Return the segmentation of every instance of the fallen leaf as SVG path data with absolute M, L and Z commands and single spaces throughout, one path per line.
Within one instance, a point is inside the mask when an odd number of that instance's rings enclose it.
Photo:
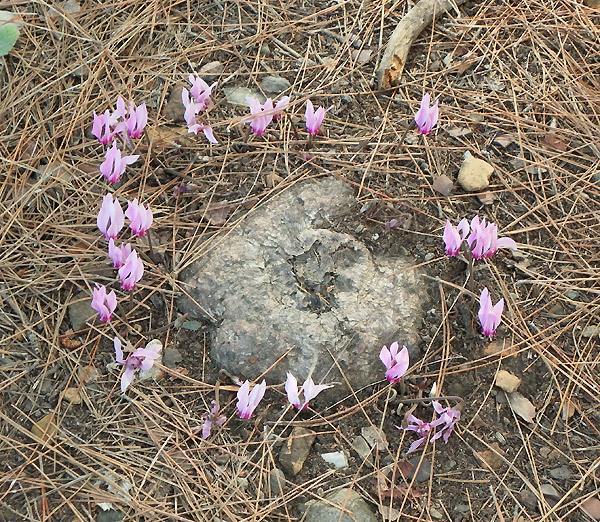
M 83 367 L 78 370 L 78 379 L 82 384 L 86 384 L 91 382 L 95 382 L 98 378 L 99 374 L 98 370 L 94 367 L 90 365 Z
M 492 192 L 487 191 L 476 195 L 481 204 L 485 205 L 489 205 L 493 204 L 496 199 L 496 195 Z
M 560 151 L 565 152 L 568 148 L 569 143 L 561 139 L 557 134 L 553 133 L 547 133 L 542 142 L 549 147 Z
M 232 209 L 226 204 L 213 205 L 215 206 L 208 207 L 203 210 L 205 219 L 212 225 L 219 226 L 225 224 L 230 213 Z
M 78 339 L 73 338 L 74 333 L 72 329 L 69 329 L 66 333 L 59 337 L 59 342 L 62 347 L 69 349 L 75 349 L 81 347 L 83 343 Z
M 508 401 L 513 411 L 527 422 L 534 422 L 534 419 L 536 412 L 535 406 L 526 398 L 518 392 L 515 392 L 507 394 Z
M 600 499 L 596 497 L 590 497 L 581 504 L 580 507 L 589 517 L 596 521 L 600 519 Z
M 451 194 L 453 187 L 453 181 L 449 177 L 445 175 L 441 175 L 434 178 L 432 185 L 433 189 L 447 198 Z
M 278 185 L 283 179 L 282 177 L 274 173 L 270 173 L 270 174 L 265 175 L 265 183 L 267 187 L 272 188 Z
M 78 389 L 74 387 L 70 387 L 65 389 L 62 393 L 63 398 L 72 404 L 76 405 L 81 404 L 82 400 L 80 393 Z
M 191 331 L 197 331 L 201 329 L 203 325 L 203 323 L 199 321 L 195 320 L 186 320 L 181 324 L 181 328 Z
M 191 139 L 186 129 L 182 127 L 175 127 L 162 126 L 158 127 L 146 127 L 146 134 L 148 139 L 153 147 L 158 150 L 170 148 L 179 148 L 182 146 L 193 146 L 196 142 L 192 139 Z
M 471 129 L 467 127 L 449 127 L 446 131 L 450 136 L 455 138 L 460 137 L 471 134 Z
M 508 393 L 515 392 L 518 388 L 521 382 L 520 378 L 505 370 L 500 370 L 496 375 L 495 381 L 495 385 L 503 390 Z
M 0 25 L 0 57 L 7 55 L 13 48 L 17 41 L 20 33 L 18 25 L 14 23 L 8 23 L 2 22 Z
M 484 349 L 484 353 L 488 356 L 493 355 L 510 355 L 515 354 L 516 350 L 514 346 L 506 346 L 506 340 L 494 340 L 487 345 Z
M 499 135 L 494 138 L 493 142 L 499 145 L 504 148 L 505 148 L 514 143 L 514 139 L 511 135 L 507 134 L 501 134 L 503 135 Z
M 475 452 L 475 456 L 486 465 L 493 470 L 498 470 L 502 465 L 504 461 L 502 457 L 504 453 L 500 446 L 496 443 L 492 443 L 490 446 L 491 449 Z
M 570 419 L 576 412 L 580 410 L 580 406 L 575 400 L 571 399 L 566 399 L 562 406 L 561 411 L 563 420 L 566 421 Z
M 55 416 L 54 412 L 49 413 L 32 425 L 31 431 L 33 435 L 42 440 L 42 442 L 46 442 L 55 436 L 58 430 L 58 427 L 55 421 Z

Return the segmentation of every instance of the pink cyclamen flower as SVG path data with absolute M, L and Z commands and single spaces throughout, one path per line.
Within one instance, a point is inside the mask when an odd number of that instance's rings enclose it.
M 121 391 L 124 393 L 134 379 L 135 373 L 139 371 L 144 372 L 148 372 L 153 366 L 159 357 L 162 348 L 160 344 L 155 341 L 151 341 L 145 348 L 139 348 L 132 353 L 125 359 L 123 354 L 121 342 L 116 336 L 113 341 L 114 345 L 116 363 L 124 365 L 125 369 L 121 377 Z
M 100 172 L 109 183 L 114 184 L 118 182 L 125 171 L 126 167 L 138 160 L 139 155 L 122 156 L 120 151 L 116 143 L 113 143 L 112 147 L 107 150 L 105 155 L 105 159 L 100 166 Z
M 132 246 L 128 243 L 122 243 L 118 248 L 115 244 L 113 238 L 109 239 L 108 255 L 112 262 L 115 269 L 119 269 L 125 262 L 125 261 L 132 251 Z
M 331 106 L 327 109 L 319 106 L 315 111 L 313 104 L 309 98 L 306 103 L 305 120 L 306 128 L 308 133 L 313 136 L 316 136 L 319 132 L 321 126 L 325 117 L 327 111 L 331 109 Z
M 216 84 L 209 85 L 201 78 L 190 74 L 188 78 L 191 85 L 190 92 L 199 108 L 199 112 L 203 112 L 209 105 L 211 101 L 210 96 L 215 85 Z
M 218 142 L 215 137 L 211 126 L 200 123 L 197 122 L 197 115 L 203 110 L 201 105 L 195 101 L 188 90 L 184 88 L 182 91 L 182 101 L 185 108 L 184 117 L 188 128 L 188 132 L 191 133 L 198 134 L 201 130 L 209 142 L 216 145 Z
M 103 197 L 103 201 L 97 217 L 97 226 L 107 240 L 116 238 L 124 225 L 124 213 L 117 199 L 113 199 L 112 194 L 107 194 Z
M 481 293 L 480 298 L 480 307 L 478 315 L 483 335 L 492 338 L 495 334 L 496 330 L 500 323 L 505 301 L 501 298 L 494 306 L 493 304 L 488 289 L 484 288 Z
M 382 347 L 380 354 L 380 358 L 387 370 L 385 375 L 387 380 L 392 383 L 396 383 L 400 381 L 405 374 L 409 366 L 409 354 L 406 346 L 402 346 L 402 350 L 398 351 L 399 345 L 397 341 L 391 344 L 389 350 L 386 345 Z
M 147 122 L 147 118 L 148 116 L 146 104 L 143 103 L 137 107 L 132 101 L 129 106 L 129 111 L 128 116 L 125 122 L 125 127 L 128 138 L 137 139 L 141 137 Z
M 132 233 L 137 237 L 144 237 L 151 226 L 153 222 L 153 215 L 149 206 L 144 207 L 144 204 L 139 204 L 137 198 L 132 201 L 128 201 L 128 206 L 125 212 L 125 216 L 130 220 L 130 228 Z
M 121 287 L 124 291 L 132 291 L 137 283 L 141 280 L 144 272 L 143 264 L 136 251 L 134 249 L 126 259 L 123 265 L 119 268 L 118 273 L 120 279 Z
M 204 421 L 202 427 L 202 435 L 201 435 L 203 439 L 208 439 L 211 433 L 213 426 L 222 426 L 227 419 L 225 416 L 218 414 L 220 413 L 220 409 L 219 405 L 216 401 L 212 401 L 211 406 L 210 412 L 204 417 Z
M 249 381 L 247 379 L 239 389 L 237 393 L 237 408 L 239 417 L 245 420 L 250 419 L 254 411 L 264 396 L 266 389 L 266 382 L 264 380 L 250 391 Z
M 437 99 L 434 105 L 430 107 L 430 94 L 425 94 L 422 99 L 419 109 L 415 116 L 415 122 L 417 126 L 418 133 L 424 135 L 429 135 L 439 118 L 439 109 Z
M 253 133 L 257 136 L 261 137 L 264 136 L 266 129 L 273 119 L 274 113 L 274 108 L 272 100 L 268 97 L 262 105 L 255 97 L 248 97 L 246 101 L 250 109 L 251 115 L 248 119 Z
M 102 145 L 107 145 L 113 141 L 115 133 L 112 127 L 116 123 L 109 110 L 107 110 L 102 114 L 93 113 L 92 135 L 97 138 Z
M 288 372 L 285 388 L 289 402 L 298 410 L 303 410 L 307 408 L 310 401 L 316 397 L 320 393 L 324 390 L 333 387 L 333 385 L 316 385 L 310 376 L 305 381 L 300 390 L 298 388 L 297 379 L 292 374 Z M 301 391 L 304 397 L 302 401 L 300 395 Z
M 436 427 L 444 423 L 444 419 L 440 417 L 434 421 L 430 422 L 425 422 L 410 414 L 407 418 L 409 424 L 405 428 L 400 428 L 409 431 L 413 431 L 420 437 L 412 443 L 407 452 L 407 454 L 414 452 L 425 442 L 430 433 L 435 432 Z M 442 437 L 443 432 L 439 431 L 432 436 L 431 441 L 434 441 Z
M 444 422 L 444 426 L 441 430 L 444 442 L 447 443 L 449 438 L 453 431 L 456 424 L 460 419 L 461 415 L 461 410 L 456 407 L 452 408 L 448 407 L 444 407 L 437 401 L 432 401 L 432 404 L 435 411 Z
M 498 249 L 503 248 L 507 248 L 513 250 L 517 250 L 517 245 L 515 241 L 507 237 L 498 238 L 498 226 L 494 223 L 487 223 L 485 218 L 480 219 L 476 215 L 472 220 L 470 226 L 471 231 L 467 239 L 467 242 L 472 251 L 473 257 L 478 260 L 484 259 L 488 259 L 494 256 Z
M 453 257 L 458 256 L 463 242 L 468 235 L 470 230 L 469 224 L 466 218 L 463 218 L 459 223 L 457 227 L 454 227 L 449 220 L 447 220 L 445 226 L 443 234 L 443 238 L 445 245 L 446 256 Z
M 289 96 L 284 96 L 275 104 L 274 108 L 273 121 L 278 122 L 283 116 L 284 112 L 287 108 L 289 104 L 290 98 Z
M 110 321 L 113 313 L 117 306 L 117 298 L 115 292 L 113 291 L 107 293 L 106 287 L 103 285 L 96 284 L 93 290 L 91 307 L 97 312 L 101 321 L 106 323 Z

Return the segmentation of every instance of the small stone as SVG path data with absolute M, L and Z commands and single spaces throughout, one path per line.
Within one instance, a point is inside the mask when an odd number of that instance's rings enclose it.
M 180 351 L 176 348 L 165 348 L 163 356 L 163 363 L 166 367 L 173 368 L 177 368 L 179 363 L 181 362 L 183 358 Z
M 496 432 L 495 436 L 497 441 L 501 444 L 505 444 L 507 443 L 506 439 L 502 433 L 498 432 Z
M 325 497 L 325 501 L 314 501 L 308 502 L 304 520 L 306 522 L 377 522 L 377 518 L 365 500 L 356 492 L 348 488 L 343 488 Z
M 285 91 L 291 87 L 291 83 L 287 79 L 280 76 L 274 75 L 270 75 L 265 77 L 261 80 L 260 85 L 261 89 L 266 93 L 270 93 L 277 94 L 281 93 Z
M 78 389 L 73 387 L 70 387 L 65 389 L 62 393 L 63 398 L 72 404 L 78 405 L 82 403 L 82 399 Z
M 485 450 L 474 453 L 482 462 L 488 466 L 493 470 L 498 470 L 502 465 L 504 461 L 502 457 L 504 454 L 504 452 L 497 443 L 493 443 L 489 446 L 493 449 Z
M 364 438 L 361 436 L 357 436 L 353 439 L 352 446 L 356 452 L 362 459 L 367 461 L 372 462 L 372 458 L 371 449 Z
M 565 465 L 564 465 L 550 470 L 550 474 L 554 479 L 561 480 L 568 480 L 571 476 L 571 472 L 567 466 Z
M 600 337 L 600 326 L 590 326 L 584 327 L 581 333 L 582 336 L 587 338 L 596 337 Z
M 352 58 L 356 60 L 358 64 L 362 65 L 363 64 L 367 63 L 370 59 L 373 53 L 373 51 L 369 49 L 364 49 L 360 50 L 356 49 L 351 51 Z
M 410 465 L 406 479 L 410 481 L 414 477 L 416 471 L 416 481 L 420 483 L 428 481 L 431 476 L 432 469 L 432 465 L 430 460 L 425 459 L 421 459 L 421 456 L 415 456 L 408 460 L 408 462 Z
M 302 468 L 316 437 L 315 431 L 301 427 L 294 427 L 285 444 L 283 445 L 279 454 L 279 460 L 284 470 L 291 475 L 296 475 Z
M 430 515 L 435 519 L 440 520 L 444 518 L 444 516 L 436 507 L 432 506 L 431 506 L 429 510 Z
M 333 465 L 337 469 L 343 469 L 349 466 L 348 460 L 345 453 L 342 450 L 337 452 L 325 453 L 321 454 L 321 458 L 327 463 Z
M 387 449 L 388 445 L 386 434 L 381 430 L 374 426 L 366 426 L 361 429 L 361 433 L 364 438 L 371 448 L 375 448 L 380 451 Z
M 432 188 L 437 192 L 441 194 L 446 197 L 450 195 L 453 189 L 454 185 L 453 181 L 449 177 L 445 175 L 435 176 L 432 184 Z
M 518 377 L 505 370 L 501 370 L 496 374 L 495 385 L 503 390 L 508 393 L 511 393 L 517 390 L 522 380 Z
M 90 293 L 86 291 L 82 291 L 74 296 L 68 306 L 68 312 L 71 325 L 74 331 L 80 330 L 86 326 L 86 323 L 94 317 L 96 313 L 91 307 L 91 302 L 92 302 Z
M 177 85 L 172 90 L 163 112 L 165 119 L 176 122 L 184 122 L 184 116 L 185 108 L 182 101 L 182 95 L 183 85 Z
M 223 90 L 228 103 L 230 104 L 247 108 L 248 104 L 246 100 L 249 97 L 253 97 L 258 99 L 262 104 L 265 100 L 265 97 L 259 93 L 248 88 L 244 87 L 225 87 Z
M 489 187 L 489 179 L 494 171 L 494 167 L 485 161 L 469 155 L 464 159 L 458 175 L 458 182 L 465 191 L 470 192 L 479 192 L 484 190 Z
M 199 72 L 199 76 L 206 80 L 207 79 L 218 76 L 223 73 L 224 69 L 224 65 L 219 61 L 212 61 L 205 64 L 200 68 Z
M 431 252 L 428 252 L 424 257 L 424 261 L 427 262 L 433 260 L 435 258 L 435 254 Z
M 124 513 L 111 509 L 105 510 L 107 511 L 100 510 L 96 517 L 96 522 L 122 522 L 124 517 Z
M 284 495 L 285 476 L 282 470 L 275 468 L 269 472 L 269 489 L 272 496 L 277 497 Z
M 531 509 L 537 508 L 538 499 L 536 495 L 528 489 L 526 489 L 518 493 L 519 498 L 524 505 Z

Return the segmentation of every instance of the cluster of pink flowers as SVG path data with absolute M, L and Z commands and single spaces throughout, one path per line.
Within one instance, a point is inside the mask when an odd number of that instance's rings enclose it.
M 469 223 L 466 219 L 462 219 L 456 227 L 448 220 L 446 222 L 443 235 L 443 239 L 445 244 L 446 254 L 450 257 L 456 257 L 460 252 L 462 245 L 466 244 L 470 250 L 472 257 L 477 260 L 489 259 L 495 255 L 499 248 L 507 248 L 513 250 L 517 250 L 517 244 L 513 239 L 506 237 L 498 238 L 498 228 L 496 224 L 491 222 L 488 223 L 485 218 L 480 219 L 477 215 Z
M 182 102 L 185 108 L 184 117 L 188 128 L 188 132 L 195 134 L 202 132 L 210 143 L 217 144 L 218 142 L 215 137 L 211 126 L 198 120 L 199 116 L 207 111 L 208 108 L 212 105 L 212 101 L 210 97 L 215 84 L 209 85 L 201 78 L 190 74 L 188 79 L 191 85 L 190 89 L 182 88 Z
M 422 446 L 422 445 L 432 433 L 431 442 L 443 437 L 444 442 L 447 443 L 453 431 L 456 424 L 460 419 L 461 415 L 461 410 L 457 407 L 444 407 L 437 401 L 433 400 L 432 405 L 437 416 L 436 419 L 430 422 L 426 422 L 418 418 L 411 414 L 407 416 L 408 425 L 402 429 L 415 432 L 420 437 L 412 443 L 408 449 L 407 454 L 412 453 Z M 441 429 L 437 430 L 438 426 Z
M 122 290 L 131 292 L 142 278 L 144 271 L 143 263 L 135 249 L 128 243 L 115 244 L 117 239 L 125 224 L 125 218 L 129 219 L 129 227 L 133 236 L 144 237 L 153 223 L 153 213 L 149 207 L 139 203 L 137 199 L 128 202 L 127 210 L 124 212 L 117 198 L 110 194 L 105 194 L 96 220 L 98 228 L 108 242 L 108 255 L 118 273 Z M 92 133 L 105 147 L 113 143 L 105 152 L 105 158 L 100 167 L 100 172 L 111 185 L 119 182 L 127 166 L 138 160 L 139 155 L 123 156 L 117 145 L 116 137 L 121 137 L 123 144 L 129 145 L 133 139 L 140 139 L 147 123 L 147 109 L 144 103 L 138 106 L 132 102 L 127 106 L 123 98 L 119 96 L 115 112 L 107 110 L 101 115 L 94 113 Z M 98 313 L 101 322 L 109 322 L 117 305 L 117 299 L 114 291 L 108 292 L 105 286 L 96 284 L 93 290 L 91 307 Z
M 137 372 L 148 372 L 160 356 L 161 350 L 160 344 L 151 342 L 144 348 L 139 348 L 134 351 L 126 358 L 124 358 L 121 340 L 114 336 L 113 342 L 115 353 L 115 358 L 117 363 L 124 366 L 124 370 L 121 377 L 121 391 L 124 393 L 133 381 Z
M 145 103 L 137 106 L 131 101 L 128 106 L 120 96 L 117 101 L 117 108 L 113 111 L 107 110 L 102 114 L 94 113 L 93 118 L 92 133 L 103 146 L 113 145 L 105 151 L 105 158 L 100 167 L 100 172 L 109 184 L 115 184 L 119 182 L 127 166 L 132 164 L 139 159 L 139 155 L 123 155 L 117 144 L 116 138 L 120 137 L 124 145 L 131 144 L 132 139 L 140 139 L 147 123 L 147 109 Z
M 470 252 L 472 260 L 491 259 L 499 249 L 506 248 L 517 251 L 517 244 L 513 239 L 506 237 L 498 237 L 498 228 L 495 223 L 487 222 L 485 218 L 480 219 L 479 216 L 475 216 L 470 223 L 464 218 L 455 226 L 447 219 L 444 229 L 443 236 L 446 254 L 450 257 L 458 256 L 463 246 L 467 247 L 465 251 Z M 478 315 L 483 335 L 490 338 L 494 337 L 501 320 L 504 307 L 504 300 L 500 299 L 497 304 L 493 305 L 488 288 L 484 288 L 480 297 L 480 307 Z

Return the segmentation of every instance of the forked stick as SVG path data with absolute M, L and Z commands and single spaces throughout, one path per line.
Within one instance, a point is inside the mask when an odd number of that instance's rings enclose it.
M 456 7 L 462 4 L 467 0 L 420 0 L 417 4 L 408 11 L 398 24 L 391 37 L 378 67 L 377 74 L 378 85 L 380 89 L 389 89 L 398 83 L 402 74 L 406 61 L 408 53 L 414 41 L 425 27 L 452 7 Z

